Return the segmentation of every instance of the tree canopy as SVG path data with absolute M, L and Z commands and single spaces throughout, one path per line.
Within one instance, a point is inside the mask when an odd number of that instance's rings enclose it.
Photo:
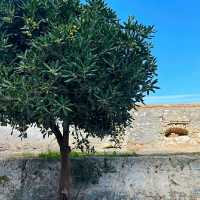
M 57 133 L 59 121 L 63 123 L 63 128 L 67 125 L 72 125 L 76 128 L 81 129 L 90 135 L 102 138 L 106 135 L 110 135 L 114 137 L 130 123 L 131 117 L 129 112 L 138 103 L 142 103 L 145 95 L 156 88 L 156 60 L 151 51 L 152 47 L 151 39 L 154 32 L 154 27 L 140 24 L 134 17 L 130 17 L 126 22 L 122 23 L 113 10 L 109 8 L 103 0 L 89 0 L 85 3 L 75 0 L 0 0 L 0 7 L 0 121 L 16 128 L 21 132 L 21 136 L 25 136 L 27 127 L 35 124 L 42 129 L 43 134 Z

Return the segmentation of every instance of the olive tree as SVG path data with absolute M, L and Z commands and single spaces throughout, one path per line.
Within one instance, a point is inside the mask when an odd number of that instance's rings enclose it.
M 102 0 L 89 0 L 83 3 L 79 0 L 0 0 L 0 118 L 1 124 L 10 124 L 13 128 L 20 131 L 20 137 L 26 137 L 26 131 L 28 127 L 36 125 L 41 128 L 41 133 L 45 136 L 54 134 L 60 147 L 61 159 L 61 174 L 58 199 L 66 200 L 70 199 L 69 154 L 71 150 L 69 143 L 70 137 L 74 137 L 77 141 L 79 147 L 83 150 L 83 144 L 88 145 L 88 136 L 103 138 L 108 135 L 115 139 L 120 135 L 131 122 L 130 110 L 135 108 L 138 103 L 142 103 L 145 95 L 156 89 L 156 60 L 151 51 L 152 47 L 151 39 L 155 27 L 142 25 L 133 17 L 129 17 L 126 22 L 121 22 L 114 11 Z M 85 137 L 81 137 L 77 130 L 81 130 Z

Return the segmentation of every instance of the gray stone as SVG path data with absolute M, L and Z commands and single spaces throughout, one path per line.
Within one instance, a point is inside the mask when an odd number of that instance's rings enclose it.
M 200 152 L 200 104 L 196 105 L 189 104 L 187 105 L 151 105 L 141 106 L 137 111 L 131 110 L 130 112 L 134 119 L 131 126 L 127 127 L 124 139 L 121 143 L 122 147 L 120 150 L 111 148 L 113 145 L 108 136 L 102 141 L 98 139 L 90 138 L 91 145 L 96 147 L 96 151 L 111 151 L 134 152 L 138 154 L 152 154 L 157 153 L 161 154 L 172 153 L 183 153 Z M 58 151 L 59 149 L 56 141 L 53 135 L 43 140 L 40 130 L 34 127 L 28 129 L 28 138 L 21 141 L 18 137 L 19 133 L 15 130 L 12 136 L 10 134 L 12 130 L 9 126 L 7 127 L 0 127 L 0 157 L 4 158 L 18 154 L 28 153 L 37 154 L 41 152 L 45 152 L 49 150 L 54 151 Z M 176 136 L 167 138 L 164 133 L 169 127 L 179 127 L 188 129 L 188 136 Z M 73 140 L 71 136 L 71 144 Z
M 200 157 L 193 155 L 181 155 L 177 156 L 150 156 L 128 157 L 104 158 L 96 158 L 72 159 L 73 195 L 78 200 L 164 200 L 196 200 L 200 198 Z M 0 185 L 0 200 L 55 200 L 57 196 L 59 171 L 60 165 L 58 160 L 23 159 L 19 160 L 0 160 L 0 177 L 4 176 L 8 177 L 7 181 Z

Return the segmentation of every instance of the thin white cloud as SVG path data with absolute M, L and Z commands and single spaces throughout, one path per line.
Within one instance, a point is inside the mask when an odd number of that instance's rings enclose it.
M 174 95 L 158 96 L 148 96 L 145 98 L 145 102 L 148 103 L 191 103 L 200 102 L 200 94 L 186 94 L 182 95 Z

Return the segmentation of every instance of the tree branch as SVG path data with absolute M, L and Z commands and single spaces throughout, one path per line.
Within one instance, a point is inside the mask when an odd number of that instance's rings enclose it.
M 51 122 L 51 129 L 55 136 L 60 147 L 62 145 L 63 141 L 63 137 L 61 132 L 58 126 L 58 125 L 53 122 L 52 124 Z
M 68 147 L 69 145 L 69 123 L 65 121 L 64 121 L 62 125 L 63 127 L 63 138 L 64 142 Z
M 63 148 L 61 151 L 63 150 L 67 152 L 68 153 L 72 152 L 71 151 L 71 149 L 69 145 L 69 123 L 67 121 L 63 121 L 63 125 L 62 123 L 63 129 L 63 142 L 61 148 Z

